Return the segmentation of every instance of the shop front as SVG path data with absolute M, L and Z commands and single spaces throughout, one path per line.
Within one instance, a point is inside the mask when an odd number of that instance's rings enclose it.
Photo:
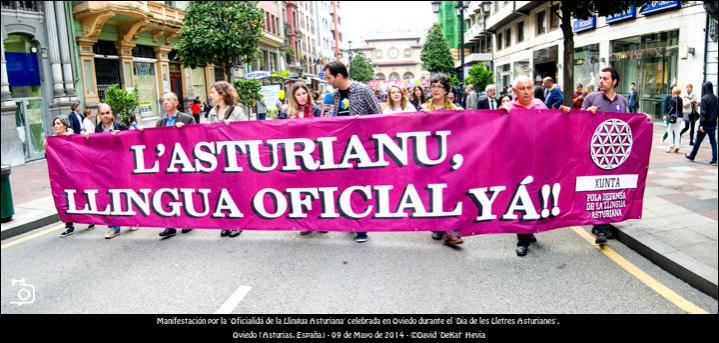
M 650 115 L 659 120 L 663 115 L 663 99 L 671 92 L 671 88 L 677 85 L 677 68 L 679 49 L 679 30 L 673 30 L 648 34 L 640 36 L 629 37 L 611 41 L 610 64 L 621 74 L 621 80 L 616 90 L 621 94 L 628 94 L 630 82 L 635 82 L 640 95 L 639 102 L 639 111 Z

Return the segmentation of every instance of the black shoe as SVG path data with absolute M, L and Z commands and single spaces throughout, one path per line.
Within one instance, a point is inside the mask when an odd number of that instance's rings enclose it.
M 229 230 L 229 237 L 235 237 L 239 236 L 242 232 L 242 230 Z
M 62 237 L 66 237 L 74 233 L 74 227 L 66 227 L 66 230 L 59 235 Z
M 441 231 L 437 232 L 433 232 L 431 237 L 435 240 L 442 240 L 443 237 L 445 232 Z
M 312 233 L 312 231 L 302 231 L 298 234 L 302 236 L 308 235 Z
M 716 166 L 717 165 L 717 161 L 710 161 L 709 164 L 712 165 Z
M 159 234 L 159 236 L 164 238 L 169 237 L 176 235 L 176 229 L 170 228 L 166 228 L 164 231 Z
M 93 230 L 95 228 L 95 224 L 90 224 L 87 229 L 89 232 L 89 230 Z
M 595 243 L 595 244 L 600 245 L 605 245 L 607 242 L 607 237 L 606 233 L 602 232 L 597 233 Z
M 528 252 L 528 246 L 526 245 L 517 245 L 516 252 L 517 256 L 523 257 L 521 256 L 526 256 Z
M 184 234 L 189 232 L 193 230 L 194 229 L 183 229 L 180 231 Z
M 690 142 L 689 145 L 692 146 L 694 145 L 694 142 Z
M 225 237 L 229 235 L 229 230 L 222 230 L 221 233 L 221 237 Z
M 691 161 L 694 161 L 694 158 L 690 157 L 690 155 L 688 154 L 683 155 L 685 156 L 685 158 Z

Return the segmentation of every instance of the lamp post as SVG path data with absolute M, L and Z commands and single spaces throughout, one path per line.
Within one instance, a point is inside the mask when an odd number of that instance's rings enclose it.
M 350 74 L 351 76 L 351 71 L 352 55 L 352 51 L 351 46 L 352 42 L 350 39 L 348 42 L 348 50 L 349 56 L 348 67 L 348 71 Z
M 465 65 L 464 52 L 464 10 L 468 8 L 467 1 L 457 1 L 455 8 L 459 17 L 460 23 L 460 71 L 458 74 L 458 78 L 460 85 L 463 85 L 464 75 L 464 63 Z

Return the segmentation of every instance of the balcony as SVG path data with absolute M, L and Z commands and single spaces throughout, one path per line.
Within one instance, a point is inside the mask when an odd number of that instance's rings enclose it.
M 86 1 L 77 3 L 73 7 L 73 17 L 83 23 L 84 36 L 98 36 L 105 22 L 109 21 L 122 26 L 122 30 L 132 36 L 141 31 L 160 32 L 167 31 L 167 36 L 174 36 L 182 26 L 185 14 L 184 10 L 161 3 L 144 1 Z
M 178 8 L 167 5 L 162 3 L 146 1 L 148 9 L 152 15 L 152 20 L 162 23 L 169 24 L 173 26 L 181 27 L 184 20 L 185 12 Z
M 473 53 L 465 57 L 465 64 L 472 64 L 482 62 L 491 62 L 493 59 L 493 55 L 490 51 L 489 53 Z

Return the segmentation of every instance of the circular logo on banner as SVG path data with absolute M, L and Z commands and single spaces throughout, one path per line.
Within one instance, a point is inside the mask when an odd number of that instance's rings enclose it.
M 631 128 L 624 121 L 617 119 L 610 119 L 601 123 L 596 129 L 592 137 L 591 146 L 591 156 L 594 163 L 600 168 L 606 170 L 610 170 L 616 168 L 626 161 L 631 152 L 632 144 L 632 135 Z

